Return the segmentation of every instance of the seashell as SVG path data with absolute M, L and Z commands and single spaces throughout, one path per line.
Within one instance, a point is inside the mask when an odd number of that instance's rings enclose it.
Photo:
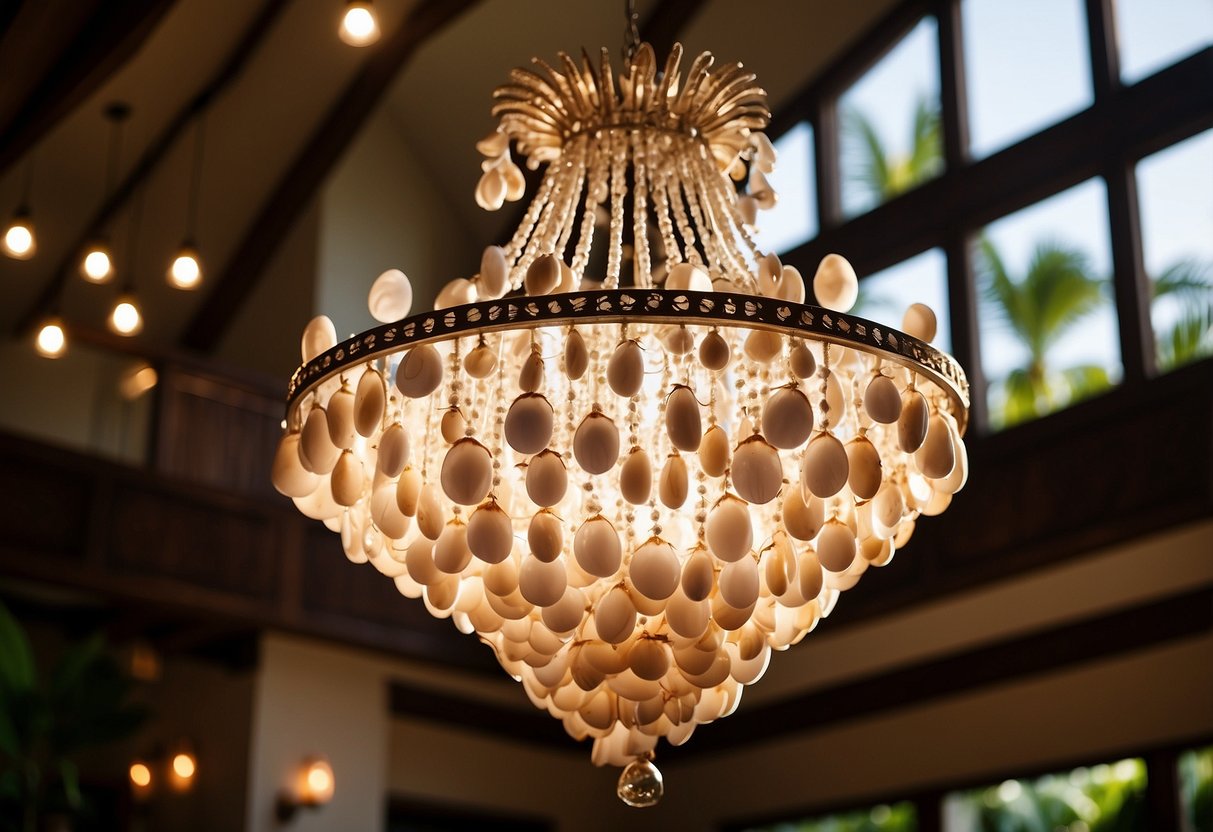
M 464 361 L 464 370 L 472 377 L 478 379 L 487 378 L 495 370 L 497 363 L 497 352 L 484 344 L 480 344 L 466 355 Z
M 522 392 L 531 393 L 539 390 L 543 387 L 545 364 L 537 348 L 533 348 L 531 352 L 523 362 L 519 375 L 519 387 Z
M 551 293 L 559 284 L 561 280 L 561 264 L 554 254 L 544 254 L 534 259 L 528 267 L 524 279 L 524 289 L 526 294 L 532 296 L 541 296 Z
M 902 411 L 898 419 L 898 443 L 901 450 L 906 453 L 914 453 L 921 447 L 927 435 L 929 424 L 929 406 L 924 396 L 917 390 L 911 389 L 906 391 L 902 398 Z
M 882 466 L 879 453 L 874 445 L 864 436 L 858 436 L 845 445 L 848 464 L 848 484 L 853 495 L 859 500 L 866 501 L 875 496 L 881 486 Z
M 943 479 L 935 483 L 935 488 L 949 494 L 953 494 L 962 490 L 967 482 L 968 474 L 968 459 L 966 446 L 959 434 L 959 430 L 953 418 L 948 414 L 946 418 L 955 455 L 955 463 L 951 472 Z
M 506 184 L 505 200 L 510 201 L 517 201 L 525 194 L 526 184 L 524 175 L 519 167 L 510 159 L 506 158 L 502 163 L 500 169 Z
M 301 340 L 301 349 L 302 363 L 308 364 L 320 355 L 337 345 L 337 338 L 335 328 L 332 321 L 326 316 L 321 315 L 313 318 L 305 327 Z
M 614 701 L 609 692 L 605 690 L 601 690 L 590 696 L 587 702 L 578 709 L 578 713 L 589 727 L 600 730 L 609 730 L 615 722 L 616 715 L 613 705 Z
M 402 472 L 398 481 L 396 494 L 397 506 L 405 517 L 412 517 L 417 514 L 422 486 L 423 485 L 420 473 L 415 468 L 407 467 Z
M 443 460 L 440 475 L 440 483 L 443 491 L 452 502 L 464 506 L 478 505 L 487 497 L 492 485 L 493 473 L 491 452 L 474 438 L 465 437 L 450 447 Z
M 773 297 L 794 303 L 803 304 L 806 298 L 806 289 L 805 282 L 800 272 L 794 266 L 784 265 L 774 288 Z
M 341 450 L 332 443 L 325 408 L 314 407 L 309 413 L 304 423 L 298 448 L 300 452 L 300 460 L 303 467 L 310 472 L 323 475 L 329 474 L 337 463 Z
M 748 194 L 755 199 L 758 208 L 762 210 L 770 210 L 777 204 L 777 195 L 758 166 L 751 166 L 748 181 Z
M 766 330 L 754 330 L 749 333 L 744 343 L 744 352 L 751 360 L 761 363 L 768 363 L 781 353 L 783 346 L 783 338 L 777 333 Z
M 705 525 L 705 537 L 709 548 L 713 555 L 725 562 L 733 562 L 747 555 L 753 546 L 753 531 L 749 508 L 746 502 L 730 493 L 721 497 L 708 515 Z
M 847 483 L 848 475 L 848 460 L 845 448 L 839 440 L 828 432 L 820 432 L 811 440 L 803 458 L 801 474 L 801 484 L 806 493 L 822 498 L 828 498 L 839 492 Z
M 937 333 L 937 319 L 933 310 L 925 304 L 919 303 L 913 303 L 906 310 L 901 327 L 904 332 L 926 343 L 933 341 Z
M 386 404 L 385 384 L 380 373 L 368 365 L 359 381 L 354 398 L 354 427 L 361 436 L 369 438 L 379 429 L 382 423 Z
M 512 521 L 494 500 L 483 504 L 473 511 L 467 523 L 467 544 L 473 555 L 488 564 L 496 564 L 506 559 L 512 551 L 514 542 Z
M 686 464 L 680 455 L 674 453 L 668 457 L 660 474 L 658 492 L 661 502 L 669 508 L 678 509 L 684 504 L 688 495 L 689 487 L 688 474 Z
M 737 206 L 743 220 L 746 225 L 753 226 L 757 226 L 757 220 L 758 204 L 755 198 L 747 194 L 737 196 Z
M 382 533 L 384 537 L 394 541 L 403 539 L 408 531 L 412 521 L 403 515 L 398 509 L 395 498 L 396 483 L 381 477 L 376 477 L 372 491 L 370 503 L 370 512 L 373 523 Z
M 663 643 L 654 639 L 646 638 L 640 638 L 632 648 L 628 657 L 629 667 L 634 674 L 641 679 L 649 681 L 658 681 L 664 677 L 669 668 L 671 655 Z M 661 714 L 660 706 L 664 705 L 660 697 L 648 701 L 656 701 L 658 709 L 657 714 Z M 656 721 L 656 716 L 646 722 Z
M 520 567 L 518 587 L 522 597 L 530 603 L 540 607 L 552 606 L 561 600 L 567 587 L 567 576 L 563 563 L 557 561 L 545 562 L 534 556 L 528 556 L 523 559 Z
M 885 483 L 879 489 L 871 504 L 870 520 L 873 532 L 877 536 L 881 538 L 891 537 L 897 530 L 906 508 L 904 498 L 900 488 L 891 483 Z
M 466 278 L 455 278 L 447 283 L 439 292 L 434 302 L 434 310 L 440 310 L 474 302 L 478 299 L 476 285 Z
M 702 438 L 702 426 L 699 403 L 690 387 L 676 384 L 666 399 L 665 420 L 667 432 L 674 447 L 681 451 L 692 452 L 698 451 Z
M 701 466 L 705 474 L 712 477 L 720 477 L 727 471 L 730 463 L 730 446 L 727 433 L 718 425 L 712 425 L 704 435 L 698 451 Z
M 401 393 L 410 398 L 422 398 L 434 392 L 442 382 L 443 374 L 443 364 L 438 352 L 432 345 L 425 344 L 412 348 L 407 352 L 397 368 L 395 382 Z
M 301 434 L 297 432 L 283 433 L 277 446 L 273 462 L 271 479 L 276 489 L 285 496 L 296 498 L 303 498 L 313 493 L 319 485 L 319 476 L 304 468 L 300 457 L 299 448 Z
M 501 171 L 494 167 L 484 173 L 478 182 L 474 194 L 477 204 L 483 209 L 489 211 L 495 211 L 500 209 L 504 203 L 508 186 L 505 177 Z
M 669 598 L 679 585 L 681 570 L 679 561 L 673 547 L 667 542 L 658 538 L 652 538 L 633 552 L 629 565 L 629 579 L 633 587 L 648 599 L 663 601 Z
M 636 340 L 625 340 L 618 345 L 608 362 L 607 371 L 607 380 L 612 390 L 621 397 L 629 398 L 637 394 L 643 385 L 644 375 L 643 354 Z
M 752 615 L 756 605 L 752 604 L 742 608 L 735 608 L 725 602 L 718 593 L 710 602 L 712 607 L 712 617 L 715 624 L 725 631 L 734 631 L 739 629 L 747 623 Z M 719 656 L 725 651 L 718 651 Z
M 572 380 L 580 379 L 585 373 L 588 367 L 589 354 L 582 335 L 575 328 L 571 327 L 565 341 L 564 362 L 564 367 L 567 377 Z
M 902 405 L 902 398 L 893 380 L 887 376 L 878 374 L 873 376 L 866 389 L 863 400 L 863 406 L 866 413 L 873 421 L 883 424 L 890 424 L 896 422 L 901 413 Z
M 503 598 L 509 596 L 517 590 L 518 584 L 518 564 L 516 559 L 508 557 L 501 561 L 488 567 L 483 574 L 484 587 L 487 592 Z
M 526 393 L 519 396 L 511 405 L 506 415 L 503 428 L 505 438 L 510 447 L 519 453 L 529 455 L 535 454 L 546 448 L 552 437 L 554 421 L 554 413 L 549 401 L 540 393 Z
M 652 489 L 652 468 L 648 454 L 641 447 L 632 447 L 621 467 L 619 481 L 621 495 L 630 503 L 634 505 L 642 505 L 648 502 Z
M 793 537 L 799 540 L 808 541 L 815 538 L 825 520 L 825 505 L 821 499 L 810 495 L 806 501 L 803 488 L 788 488 L 782 506 L 782 515 L 784 528 Z
M 556 288 L 555 292 L 560 293 L 567 293 L 576 291 L 580 283 L 576 275 L 568 264 L 561 260 L 559 261 L 560 273 L 560 281 Z
M 787 534 L 782 531 L 776 531 L 772 538 L 772 546 L 763 557 L 763 578 L 770 595 L 781 596 L 787 591 L 789 584 L 795 573 L 795 555 Z M 799 489 L 789 489 L 794 492 Z
M 684 326 L 680 325 L 669 329 L 662 337 L 662 342 L 668 352 L 673 355 L 683 355 L 689 353 L 694 347 L 694 335 Z
M 332 472 L 331 478 L 332 494 L 334 500 L 338 505 L 348 507 L 353 505 L 361 498 L 365 481 L 365 477 L 360 460 L 349 450 L 342 452 Z
M 922 474 L 930 479 L 936 480 L 947 477 L 954 468 L 956 460 L 955 450 L 947 423 L 940 415 L 930 417 L 925 438 L 921 446 L 915 453 L 915 461 Z
M 504 250 L 501 246 L 491 245 L 486 247 L 482 255 L 479 276 L 479 293 L 486 299 L 496 299 L 504 295 L 508 288 L 508 266 Z
M 567 489 L 568 477 L 565 465 L 559 454 L 549 449 L 541 452 L 533 457 L 527 466 L 525 481 L 528 496 L 537 506 L 548 507 L 555 505 L 563 499 Z
M 664 289 L 684 291 L 709 292 L 713 290 L 710 276 L 702 267 L 689 263 L 676 263 L 670 268 L 664 284 Z
M 696 601 L 689 599 L 680 588 L 668 600 L 666 610 L 666 621 L 671 631 L 685 638 L 698 638 L 703 635 L 709 625 L 711 608 L 710 602 L 705 599 Z M 687 657 L 696 658 L 690 654 L 698 654 L 706 652 L 690 647 L 675 653 L 675 660 L 683 667 L 678 655 L 683 653 Z
M 856 537 L 849 527 L 833 518 L 825 523 L 818 537 L 816 547 L 817 556 L 823 568 L 835 573 L 843 572 L 854 561 L 856 554 Z
M 821 375 L 825 388 L 825 395 L 822 404 L 822 429 L 842 424 L 846 413 L 846 402 L 839 374 L 828 370 L 823 370 Z
M 368 296 L 368 309 L 373 318 L 382 323 L 393 323 L 408 316 L 413 299 L 413 293 L 410 281 L 404 273 L 397 269 L 389 269 L 380 274 L 373 283 Z
M 561 553 L 563 549 L 563 529 L 562 524 L 558 517 L 549 510 L 544 509 L 534 515 L 528 527 L 528 543 L 532 555 L 541 561 L 549 563 L 555 560 Z
M 827 254 L 820 263 L 813 280 L 813 292 L 819 305 L 837 312 L 847 313 L 854 305 L 858 296 L 858 279 L 850 263 L 843 257 L 837 254 Z
M 726 340 L 715 330 L 711 330 L 700 343 L 699 354 L 700 363 L 707 369 L 715 371 L 720 371 L 726 368 L 730 362 L 731 357 L 730 348 Z
M 817 598 L 821 592 L 824 584 L 824 579 L 821 564 L 815 551 L 808 547 L 800 555 L 797 562 L 797 572 L 800 594 L 807 601 Z
M 732 481 L 738 495 L 749 504 L 761 505 L 769 502 L 777 496 L 782 486 L 783 473 L 781 460 L 777 451 L 760 436 L 755 435 L 744 441 L 734 450 L 730 471 Z
M 620 449 L 619 433 L 613 421 L 601 411 L 595 410 L 586 416 L 575 431 L 573 442 L 574 457 L 582 469 L 592 475 L 602 474 L 610 470 L 618 460 Z
M 434 542 L 424 537 L 418 537 L 407 547 L 405 562 L 408 574 L 417 583 L 426 586 L 438 583 L 447 576 L 435 567 L 433 556 Z
M 636 609 L 623 587 L 616 587 L 604 595 L 597 604 L 593 613 L 594 623 L 599 639 L 610 644 L 619 644 L 632 635 L 636 624 Z
M 341 388 L 332 394 L 326 407 L 326 420 L 330 440 L 335 447 L 344 450 L 353 448 L 356 431 L 354 415 L 355 395 L 343 384 Z
M 440 421 L 440 433 L 447 444 L 454 444 L 464 437 L 467 429 L 467 423 L 460 409 L 456 405 L 445 410 Z
M 756 278 L 760 293 L 765 296 L 773 296 L 777 283 L 781 276 L 783 267 L 779 257 L 774 253 L 769 253 L 759 258 Z
M 618 534 L 610 522 L 600 514 L 588 519 L 580 526 L 574 536 L 573 549 L 577 564 L 590 575 L 601 578 L 611 577 L 618 572 L 622 558 L 622 548 Z
M 444 573 L 453 575 L 461 573 L 470 563 L 472 555 L 467 542 L 467 527 L 465 523 L 456 519 L 446 524 L 434 546 L 433 553 L 433 558 L 436 568 Z
M 744 557 L 736 561 L 727 564 L 722 568 L 719 578 L 720 597 L 730 606 L 736 609 L 744 609 L 750 607 L 759 599 L 759 574 L 757 562 L 751 557 Z
M 436 541 L 440 536 L 445 525 L 445 513 L 438 497 L 437 489 L 431 483 L 426 483 L 421 489 L 417 505 L 417 518 L 418 528 L 425 537 Z
M 499 130 L 495 130 L 476 143 L 476 149 L 483 155 L 490 158 L 496 158 L 507 152 L 509 147 L 509 139 L 507 134 Z
M 798 341 L 791 349 L 789 353 L 789 366 L 791 371 L 797 378 L 804 379 L 813 376 L 816 371 L 816 361 L 812 352 L 803 341 Z
M 552 633 L 559 634 L 570 632 L 580 624 L 584 616 L 587 603 L 584 593 L 575 587 L 567 586 L 560 600 L 554 604 L 543 607 L 541 618 L 544 624 Z
M 763 132 L 755 132 L 750 135 L 750 143 L 756 149 L 755 162 L 761 171 L 768 174 L 773 172 L 777 158 L 777 152 L 769 137 Z
M 762 432 L 768 442 L 777 448 L 790 450 L 800 447 L 808 439 L 813 427 L 813 409 L 807 397 L 796 387 L 785 387 L 777 390 L 771 395 L 762 411 Z

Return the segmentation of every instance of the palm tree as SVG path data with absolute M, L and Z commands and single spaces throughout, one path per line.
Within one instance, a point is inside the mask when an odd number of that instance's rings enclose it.
M 1213 265 L 1188 258 L 1173 264 L 1162 272 L 1151 284 L 1153 302 L 1172 297 L 1181 305 L 1182 313 L 1169 329 L 1155 333 L 1159 369 L 1167 371 L 1213 353 Z
M 847 158 L 848 180 L 867 205 L 877 205 L 937 175 L 943 166 L 940 118 L 938 106 L 925 95 L 920 95 L 915 104 L 909 154 L 895 156 L 889 153 L 872 120 L 859 109 L 847 108 L 843 114 L 843 142 Z
M 1019 280 L 1011 276 L 994 244 L 986 237 L 981 240 L 979 264 L 985 300 L 996 315 L 1024 347 L 1029 357 L 1026 365 L 1015 369 L 1001 382 L 1005 396 L 1002 412 L 990 414 L 998 427 L 1005 427 L 1039 416 L 1106 389 L 1110 384 L 1106 368 L 1098 365 L 1075 365 L 1058 370 L 1049 364 L 1050 351 L 1073 326 L 1096 310 L 1104 300 L 1105 281 L 1092 276 L 1087 256 L 1082 251 L 1054 241 L 1039 242 L 1026 272 Z

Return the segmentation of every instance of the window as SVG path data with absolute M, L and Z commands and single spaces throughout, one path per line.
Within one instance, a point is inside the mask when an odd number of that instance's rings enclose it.
M 1213 832 L 1213 745 L 1205 748 L 1188 752 L 1179 757 L 1178 768 L 1180 795 L 1180 810 L 1181 832 Z
M 905 311 L 912 303 L 924 303 L 937 314 L 937 333 L 932 345 L 944 351 L 950 351 L 950 327 L 945 256 L 941 249 L 935 248 L 860 280 L 859 296 L 852 313 L 900 330 Z
M 839 105 L 842 208 L 847 217 L 859 214 L 943 172 L 940 114 L 937 23 L 930 16 L 921 21 L 886 56 L 840 97 Z
M 995 430 L 1044 415 L 1100 392 L 1117 382 L 1121 374 L 1118 327 L 1112 300 L 1106 190 L 1101 180 L 1091 180 L 987 226 L 979 237 L 974 255 L 979 296 L 978 311 L 982 365 L 989 384 L 989 419 Z
M 1142 231 L 1143 258 L 1151 289 L 1151 313 L 1159 372 L 1163 372 L 1213 354 L 1213 187 L 1213 131 L 1209 131 L 1144 159 L 1136 166 Z
M 918 828 L 916 807 L 910 802 L 903 802 L 890 805 L 882 804 L 869 808 L 808 819 L 781 822 L 759 827 L 750 827 L 748 832 L 915 832 Z
M 983 158 L 1090 105 L 1093 101 L 1088 41 L 1082 0 L 1024 0 L 1012 3 L 1001 0 L 963 0 L 962 12 L 971 142 L 970 151 L 974 158 Z
M 812 126 L 807 122 L 801 122 L 782 135 L 774 144 L 778 154 L 776 169 L 767 179 L 779 197 L 774 208 L 761 214 L 760 219 L 762 226 L 756 238 L 759 248 L 765 252 L 783 253 L 811 239 L 817 232 L 817 224 L 814 173 L 814 138 Z
M 1120 50 L 1121 79 L 1126 83 L 1133 83 L 1173 63 L 1202 48 L 1213 44 L 1213 4 L 1205 0 L 1116 0 L 1116 28 Z

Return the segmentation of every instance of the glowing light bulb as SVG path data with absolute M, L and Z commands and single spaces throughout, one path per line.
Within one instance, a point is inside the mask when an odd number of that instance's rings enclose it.
M 33 226 L 25 212 L 18 212 L 6 230 L 3 239 L 3 251 L 11 258 L 23 260 L 31 258 L 34 254 L 36 249 L 36 241 Z
M 39 355 L 48 358 L 59 358 L 66 352 L 67 342 L 66 334 L 59 319 L 50 319 L 43 324 L 36 337 L 35 346 Z
M 133 295 L 124 295 L 119 297 L 112 311 L 108 321 L 110 329 L 117 334 L 125 336 L 132 336 L 141 331 L 143 323 L 140 311 Z
M 137 790 L 144 790 L 150 787 L 152 778 L 150 769 L 145 763 L 137 761 L 131 764 L 129 771 L 129 777 L 132 784 Z
M 370 45 L 378 40 L 380 32 L 377 17 L 370 2 L 356 2 L 348 3 L 339 30 L 339 35 L 344 42 L 350 45 L 358 47 Z
M 168 282 L 176 288 L 187 290 L 195 288 L 200 284 L 202 277 L 201 263 L 197 252 L 192 246 L 184 245 L 178 252 L 169 269 L 167 275 Z
M 108 247 L 103 244 L 95 244 L 87 250 L 82 261 L 81 270 L 83 276 L 92 283 L 103 283 L 109 280 L 113 273 L 113 263 Z
M 190 754 L 184 753 L 177 753 L 172 760 L 172 765 L 174 773 L 179 777 L 183 779 L 188 779 L 193 777 L 196 771 L 196 763 L 194 759 Z
M 332 768 L 329 762 L 324 759 L 314 759 L 307 764 L 299 792 L 300 802 L 305 805 L 317 806 L 327 804 L 333 797 L 335 786 L 335 781 Z
M 133 401 L 155 387 L 158 382 L 158 374 L 153 367 L 143 362 L 139 362 L 126 370 L 119 379 L 119 392 L 125 399 Z M 189 759 L 189 755 L 179 753 L 178 757 L 183 757 Z M 173 758 L 174 768 L 177 768 L 177 759 Z

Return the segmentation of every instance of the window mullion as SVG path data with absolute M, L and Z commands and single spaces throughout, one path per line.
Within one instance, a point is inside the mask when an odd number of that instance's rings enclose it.
M 1125 384 L 1141 383 L 1155 372 L 1155 357 L 1154 338 L 1150 321 L 1150 283 L 1145 271 L 1142 249 L 1140 217 L 1135 176 L 1132 165 L 1123 162 L 1111 165 L 1106 174 L 1112 261 L 1112 282 L 1118 321 Z

